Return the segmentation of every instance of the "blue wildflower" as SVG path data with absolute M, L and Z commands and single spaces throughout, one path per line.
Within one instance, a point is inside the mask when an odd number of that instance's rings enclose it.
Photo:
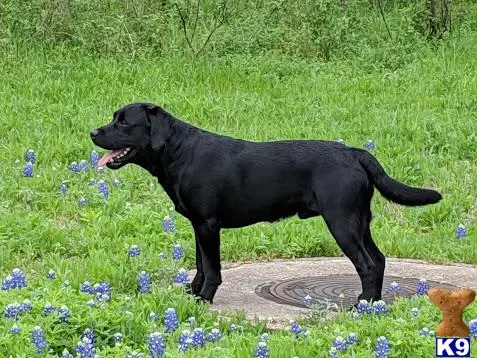
M 86 206 L 88 202 L 86 198 L 82 197 L 81 199 L 80 197 L 79 204 L 81 206 Z
M 188 330 L 183 330 L 179 336 L 179 351 L 185 352 L 191 345 L 192 343 L 190 336 L 190 331 Z
M 192 333 L 190 337 L 192 346 L 201 348 L 205 345 L 206 337 L 204 332 L 202 328 L 195 328 Z
M 17 319 L 20 313 L 20 305 L 17 303 L 11 303 L 4 307 L 4 317 L 10 319 Z
M 48 345 L 43 331 L 40 326 L 35 326 L 32 331 L 32 336 L 31 340 L 33 345 L 35 346 L 37 354 L 41 354 L 45 353 L 48 349 Z
M 173 308 L 169 308 L 165 311 L 164 315 L 164 319 L 165 331 L 168 332 L 172 332 L 176 330 L 179 326 L 179 319 L 176 310 Z
M 160 317 L 160 315 L 152 311 L 149 314 L 149 319 L 153 321 L 158 320 Z
M 380 300 L 378 301 L 373 302 L 373 309 L 375 314 L 378 315 L 383 315 L 387 313 L 388 312 L 385 301 Z
M 151 279 L 149 274 L 145 271 L 141 271 L 138 276 L 137 279 L 138 284 L 139 288 L 139 292 L 144 294 L 147 293 L 151 293 Z
M 235 324 L 231 323 L 233 324 L 230 324 L 230 329 L 233 333 L 234 332 L 238 330 L 238 328 Z
M 186 270 L 182 268 L 178 271 L 178 272 L 174 279 L 174 282 L 178 284 L 182 284 L 182 285 L 188 282 L 188 275 Z
M 417 295 L 427 295 L 429 289 L 429 285 L 425 279 L 420 279 L 418 282 L 416 291 Z
M 306 296 L 302 298 L 302 302 L 307 306 L 310 306 L 311 305 L 312 297 L 310 295 L 306 295 Z
M 87 161 L 86 160 L 82 160 L 78 163 L 78 167 L 79 171 L 88 171 L 89 167 L 89 165 Z
M 94 358 L 96 355 L 96 351 L 94 347 L 94 344 L 92 340 L 85 336 L 83 336 L 83 338 L 77 344 L 75 349 L 79 356 L 79 357 L 84 358 Z
M 80 172 L 80 169 L 78 163 L 75 161 L 73 161 L 68 167 L 69 170 L 76 174 Z
M 56 278 L 56 275 L 54 271 L 50 269 L 47 273 L 46 276 L 46 278 L 52 280 Z
M 269 334 L 265 332 L 266 333 L 262 333 L 259 338 L 259 342 L 260 341 L 268 342 L 270 338 L 270 335 Z
M 96 172 L 99 174 L 101 174 L 105 171 L 105 167 L 101 166 L 96 168 Z
M 14 270 L 13 268 L 11 275 L 10 288 L 13 289 L 20 289 L 26 287 L 26 278 L 24 273 L 21 269 L 15 268 Z
M 356 333 L 351 332 L 346 339 L 346 344 L 349 345 L 355 344 L 359 342 L 359 339 Z
M 375 148 L 375 142 L 371 140 L 367 140 L 364 146 L 366 149 L 370 150 Z
M 372 313 L 372 309 L 368 301 L 363 299 L 358 302 L 357 308 L 357 312 L 360 313 L 370 314 Z
M 167 233 L 174 232 L 176 229 L 174 222 L 168 215 L 163 219 L 162 223 L 162 227 L 163 231 Z
M 109 196 L 109 190 L 104 180 L 99 180 L 97 185 L 100 193 L 103 197 L 104 198 L 108 198 Z
M 19 334 L 21 332 L 21 328 L 18 326 L 16 325 L 18 324 L 12 324 L 14 325 L 10 328 L 10 332 L 15 335 Z
M 468 322 L 468 326 L 470 331 L 470 336 L 476 339 L 477 339 L 477 319 L 473 319 Z
M 50 314 L 56 310 L 56 309 L 51 303 L 47 302 L 44 306 L 43 308 L 43 312 L 48 315 L 49 314 Z
M 390 285 L 389 292 L 393 292 L 396 295 L 401 289 L 398 283 L 396 282 L 392 282 Z
M 23 170 L 24 177 L 33 177 L 33 164 L 30 162 L 28 162 L 24 165 Z
M 374 349 L 376 353 L 376 358 L 387 358 L 390 351 L 390 348 L 388 340 L 383 336 L 381 336 L 377 338 L 377 344 Z
M 98 163 L 100 158 L 98 152 L 96 150 L 92 150 L 91 154 L 90 155 L 90 162 L 93 167 L 95 167 Z
M 266 342 L 262 341 L 260 341 L 257 346 L 254 357 L 257 358 L 270 358 L 270 351 L 268 346 Z
M 293 320 L 291 320 L 290 323 L 290 330 L 294 333 L 295 337 L 299 337 L 303 332 L 303 330 L 297 322 Z
M 66 184 L 64 183 L 63 182 L 60 186 L 59 191 L 61 194 L 65 194 L 68 190 L 68 188 Z
M 25 152 L 24 157 L 25 161 L 30 162 L 33 164 L 35 163 L 37 158 L 36 153 L 33 149 L 30 149 Z
M 211 342 L 215 342 L 221 339 L 222 335 L 219 329 L 215 328 L 211 330 L 211 331 L 207 336 L 207 341 Z
M 82 283 L 80 287 L 80 292 L 86 293 L 90 293 L 90 294 L 94 293 L 94 290 L 90 282 L 86 281 Z
M 128 253 L 129 257 L 136 257 L 140 255 L 141 253 L 141 251 L 138 245 L 133 245 L 128 249 Z
M 162 357 L 165 351 L 166 347 L 165 341 L 164 338 L 161 333 L 158 332 L 154 332 L 149 335 L 148 347 L 150 355 L 151 358 L 157 358 Z
M 21 313 L 22 312 L 31 311 L 33 308 L 33 306 L 30 300 L 26 299 L 19 305 L 19 309 Z
M 336 350 L 340 352 L 344 352 L 346 350 L 347 346 L 345 339 L 341 336 L 337 336 L 334 341 L 333 346 Z
M 82 335 L 82 339 L 87 338 L 93 345 L 97 342 L 96 341 L 94 333 L 91 329 L 87 328 L 83 331 Z
M 8 291 L 11 287 L 11 282 L 12 278 L 9 274 L 9 276 L 5 277 L 2 282 L 1 290 L 4 291 Z
M 184 255 L 184 250 L 180 244 L 176 244 L 173 246 L 172 255 L 173 260 L 180 260 Z
M 57 312 L 59 317 L 59 321 L 63 323 L 67 322 L 71 315 L 69 308 L 65 305 L 62 305 L 61 307 L 57 309 Z
M 116 344 L 121 342 L 123 337 L 123 335 L 119 332 L 118 332 L 114 334 L 113 337 L 114 340 Z
M 73 355 L 65 348 L 62 353 L 61 358 L 73 358 Z
M 98 283 L 93 286 L 94 293 L 96 293 L 96 300 L 100 302 L 109 302 L 111 298 L 111 289 L 109 283 L 105 282 L 101 282 L 103 283 Z
M 328 352 L 328 357 L 331 358 L 338 358 L 338 351 L 333 345 L 333 348 L 332 346 Z
M 418 317 L 419 311 L 417 307 L 413 307 L 411 310 L 411 314 L 413 318 L 417 318 Z
M 466 236 L 467 236 L 467 231 L 466 227 L 463 224 L 459 224 L 457 229 L 456 231 L 456 235 L 458 239 L 460 239 Z

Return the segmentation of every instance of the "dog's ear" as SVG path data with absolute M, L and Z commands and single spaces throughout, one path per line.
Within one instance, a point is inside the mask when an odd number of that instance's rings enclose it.
M 149 123 L 150 127 L 150 144 L 153 151 L 160 151 L 164 147 L 169 136 L 171 120 L 170 122 L 170 116 L 158 106 L 151 104 L 146 104 L 144 108 L 145 108 L 147 119 Z

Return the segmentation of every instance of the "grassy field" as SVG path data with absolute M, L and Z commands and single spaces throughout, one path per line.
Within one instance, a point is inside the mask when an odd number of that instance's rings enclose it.
M 115 109 L 132 101 L 150 101 L 162 106 L 178 117 L 207 130 L 249 140 L 302 139 L 344 139 L 348 145 L 362 147 L 368 139 L 375 141 L 373 152 L 392 177 L 411 185 L 437 188 L 445 198 L 440 204 L 422 208 L 406 208 L 391 204 L 377 194 L 373 202 L 374 218 L 372 229 L 376 243 L 387 256 L 425 259 L 430 261 L 477 263 L 477 189 L 476 185 L 477 129 L 477 72 L 475 32 L 469 31 L 436 47 L 426 46 L 416 47 L 414 56 L 397 68 L 371 67 L 347 57 L 325 62 L 277 53 L 213 55 L 196 58 L 175 52 L 168 56 L 150 54 L 102 56 L 75 50 L 69 47 L 5 45 L 0 60 L 0 123 L 2 139 L 0 150 L 0 272 L 3 279 L 15 268 L 22 268 L 29 283 L 24 290 L 0 291 L 0 307 L 29 298 L 33 303 L 33 311 L 22 315 L 17 323 L 23 331 L 17 336 L 10 333 L 14 320 L 0 317 L 0 357 L 32 357 L 35 349 L 30 343 L 32 326 L 41 325 L 54 355 L 68 348 L 72 354 L 85 328 L 94 328 L 99 356 L 118 357 L 134 350 L 147 352 L 147 334 L 156 331 L 163 332 L 163 321 L 149 319 L 150 310 L 162 315 L 168 307 L 175 307 L 182 323 L 178 331 L 165 334 L 167 357 L 181 356 L 177 351 L 180 329 L 189 327 L 187 317 L 193 316 L 208 333 L 217 326 L 224 336 L 221 340 L 180 354 L 189 357 L 253 357 L 260 335 L 267 330 L 262 323 L 248 324 L 238 315 L 231 322 L 244 328 L 232 332 L 228 321 L 219 318 L 184 295 L 181 287 L 170 284 L 178 269 L 194 267 L 193 236 L 187 220 L 175 214 L 176 232 L 164 233 L 160 226 L 172 203 L 151 176 L 137 167 L 129 166 L 118 171 L 98 173 L 91 169 L 76 174 L 67 168 L 74 161 L 88 160 L 93 147 L 89 137 L 90 130 L 109 121 Z M 424 326 L 434 329 L 440 317 L 425 298 L 417 298 L 392 305 L 387 315 L 352 319 L 345 312 L 330 322 L 309 321 L 301 323 L 310 334 L 297 340 L 288 330 L 273 332 L 268 343 L 272 357 L 326 357 L 336 337 L 356 332 L 361 340 L 339 356 L 371 357 L 378 336 L 385 335 L 391 344 L 390 357 L 434 353 L 434 339 L 417 334 Z M 222 236 L 222 260 L 229 261 L 251 259 L 341 255 L 340 251 L 320 219 L 300 220 L 294 218 L 274 224 L 258 224 L 247 228 L 225 231 Z M 93 296 L 78 291 L 83 282 L 108 282 L 112 289 L 112 300 L 92 308 L 86 304 Z M 67 323 L 57 324 L 57 314 L 45 315 L 42 308 L 49 302 L 56 307 L 67 305 L 72 314 Z M 152 294 L 137 295 L 137 275 L 144 269 L 153 277 Z M 33 166 L 33 177 L 23 176 L 24 152 L 33 148 L 38 156 Z M 89 179 L 104 180 L 109 189 L 109 198 L 103 199 L 96 185 L 89 185 Z M 186 252 L 182 260 L 170 260 L 173 244 L 180 244 Z M 142 254 L 135 258 L 128 257 L 128 247 L 138 244 Z M 459 224 L 466 226 L 468 236 L 458 239 L 455 235 Z M 112 337 L 117 332 L 124 334 L 123 344 L 114 345 Z M 467 311 L 466 319 L 477 318 L 476 304 Z M 412 319 L 411 308 L 419 307 L 419 317 Z M 49 269 L 57 274 L 53 281 L 45 277 Z M 66 193 L 59 193 L 62 182 L 68 187 Z M 165 252 L 170 258 L 163 260 L 158 253 Z

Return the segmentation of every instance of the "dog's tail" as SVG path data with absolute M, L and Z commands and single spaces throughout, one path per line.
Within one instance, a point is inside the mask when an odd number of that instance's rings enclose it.
M 376 158 L 367 151 L 365 150 L 355 148 L 353 149 L 355 157 L 366 171 L 369 178 L 374 185 L 385 198 L 398 204 L 409 206 L 415 206 L 426 205 L 436 203 L 442 199 L 442 195 L 437 191 L 430 189 L 415 188 L 401 183 L 387 175 L 383 168 Z

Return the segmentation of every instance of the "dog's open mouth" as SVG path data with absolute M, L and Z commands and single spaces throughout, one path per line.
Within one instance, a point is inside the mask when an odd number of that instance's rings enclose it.
M 124 162 L 130 159 L 135 155 L 137 151 L 134 148 L 130 147 L 126 147 L 126 148 L 118 150 L 110 150 L 105 154 L 102 156 L 97 165 L 99 167 L 103 166 L 107 164 L 119 164 Z

